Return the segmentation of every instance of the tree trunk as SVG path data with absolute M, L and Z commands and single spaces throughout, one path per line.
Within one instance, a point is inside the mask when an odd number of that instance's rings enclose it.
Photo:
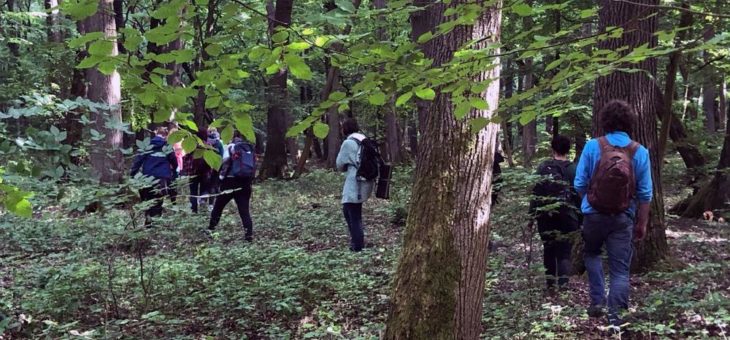
M 514 168 L 513 148 L 514 144 L 512 132 L 512 124 L 510 121 L 511 117 L 507 116 L 501 123 L 502 139 L 502 149 L 509 166 Z M 512 97 L 514 93 L 514 76 L 512 73 L 512 60 L 507 59 L 505 63 L 505 69 L 501 78 L 501 79 L 504 84 L 504 95 L 506 99 Z
M 652 209 L 650 222 L 647 228 L 647 235 L 644 241 L 636 243 L 636 250 L 632 264 L 635 269 L 642 270 L 655 264 L 666 257 L 669 253 L 665 235 L 664 206 L 658 148 L 656 121 L 657 110 L 661 108 L 655 101 L 655 87 L 652 79 L 656 76 L 656 59 L 647 59 L 637 64 L 625 66 L 642 70 L 643 72 L 629 73 L 617 71 L 596 81 L 594 96 L 594 135 L 599 136 L 604 134 L 599 123 L 598 113 L 604 104 L 613 99 L 622 99 L 631 104 L 639 115 L 634 131 L 630 132 L 633 138 L 645 146 L 650 151 L 654 196 L 651 205 Z M 621 50 L 625 54 L 642 45 L 647 44 L 653 49 L 657 44 L 655 33 L 657 29 L 657 18 L 655 13 L 658 0 L 636 0 L 636 4 L 606 0 L 602 0 L 600 4 L 599 17 L 599 29 L 603 32 L 608 27 L 618 26 L 623 27 L 630 21 L 630 28 L 619 38 L 599 41 L 598 49 Z
M 683 217 L 690 218 L 700 218 L 705 211 L 712 211 L 718 215 L 724 214 L 726 219 L 730 218 L 727 214 L 730 209 L 730 174 L 727 169 L 730 169 L 730 120 L 726 121 L 724 142 L 716 172 L 712 179 L 701 188 L 692 196 L 673 209 L 673 213 L 677 213 Z
M 728 108 L 727 105 L 727 90 L 725 78 L 726 77 L 722 76 L 721 81 L 719 88 L 720 89 L 719 100 L 719 106 L 718 110 L 719 124 L 720 127 L 725 127 L 726 125 Z
M 386 148 L 389 162 L 393 164 L 398 164 L 403 162 L 403 158 L 401 152 L 401 137 L 394 101 L 392 99 L 386 109 L 385 119 L 386 131 Z
M 713 65 L 707 65 L 704 71 L 705 76 L 703 77 L 704 81 L 702 89 L 702 99 L 703 105 L 702 105 L 705 115 L 705 128 L 707 132 L 715 132 L 717 129 L 716 121 L 717 117 L 717 105 L 716 100 L 717 96 L 717 92 L 716 88 L 717 84 L 713 79 L 714 69 Z M 715 35 L 715 31 L 713 26 L 709 24 L 705 27 L 705 41 L 712 39 Z M 710 63 L 710 57 L 706 50 L 703 54 L 703 59 L 706 64 Z
M 472 110 L 466 120 L 455 120 L 449 94 L 437 91 L 437 96 L 430 105 L 421 141 L 405 234 L 403 249 L 396 273 L 385 339 L 477 339 L 481 331 L 482 307 L 487 259 L 493 154 L 499 128 L 498 124 L 490 124 L 476 135 L 470 132 L 468 118 L 494 116 L 498 105 L 499 82 L 493 81 L 481 96 L 489 103 L 489 110 Z M 436 67 L 450 61 L 455 51 L 470 41 L 479 40 L 474 48 L 481 48 L 498 42 L 501 23 L 500 2 L 485 10 L 472 26 L 457 26 L 452 32 L 426 43 L 423 49 L 427 58 L 433 59 Z M 432 29 L 448 19 L 443 14 L 447 7 L 456 7 L 472 1 L 468 0 L 456 0 L 447 5 L 440 2 L 426 6 L 411 24 Z M 475 81 L 499 78 L 499 60 L 495 58 L 493 69 L 482 71 Z
M 80 112 L 74 111 L 65 115 L 64 120 L 64 126 L 67 133 L 66 143 L 74 147 L 78 146 L 82 139 L 83 126 L 78 117 Z M 85 81 L 85 71 L 77 68 L 73 68 L 72 77 L 69 92 L 68 90 L 69 98 L 74 99 L 87 97 L 87 85 Z M 85 49 L 79 49 L 76 53 L 75 65 L 79 63 L 86 58 L 87 54 Z M 86 32 L 83 21 L 79 21 L 76 23 L 78 34 L 85 34 Z M 73 158 L 72 160 L 74 164 L 79 165 L 79 159 Z
M 536 152 L 537 142 L 537 120 L 534 119 L 523 127 L 522 134 L 522 138 L 523 142 L 522 146 L 523 156 L 523 165 L 526 167 L 531 167 L 533 158 Z M 530 58 L 525 60 L 523 68 L 524 75 L 523 86 L 523 91 L 529 91 L 535 84 L 533 65 L 533 59 Z M 534 27 L 534 21 L 532 16 L 525 16 L 523 19 L 523 27 Z M 532 6 L 534 0 L 526 0 L 525 4 Z
M 283 178 L 287 164 L 286 141 L 286 134 L 288 127 L 289 120 L 288 107 L 287 70 L 281 70 L 271 78 L 266 89 L 266 94 L 268 107 L 267 118 L 267 140 L 263 162 L 260 174 L 260 178 Z M 277 0 L 276 3 L 274 27 L 287 27 L 291 24 L 292 6 L 293 0 Z
M 101 140 L 92 142 L 91 161 L 93 171 L 102 183 L 112 183 L 119 182 L 123 175 L 124 163 L 120 150 L 122 146 L 122 131 L 115 129 L 111 129 L 106 126 L 107 122 L 121 122 L 121 86 L 119 73 L 115 71 L 110 75 L 105 75 L 94 68 L 87 70 L 87 79 L 89 84 L 87 96 L 90 101 L 104 104 L 109 107 L 91 113 L 95 130 L 104 135 Z M 100 0 L 98 10 L 93 16 L 87 19 L 85 26 L 87 32 L 103 32 L 106 39 L 116 40 L 116 28 L 112 0 Z M 119 54 L 115 43 L 111 52 L 112 57 Z
M 63 41 L 62 27 L 60 25 L 60 19 L 58 7 L 58 0 L 44 0 L 44 5 L 45 9 L 49 12 L 46 18 L 47 27 L 48 41 L 54 43 L 62 43 Z
M 673 104 L 675 96 L 676 80 L 676 76 L 679 64 L 682 54 L 681 50 L 677 50 L 670 55 L 670 59 L 667 67 L 667 71 L 664 94 L 662 102 L 663 113 L 659 118 L 662 122 L 659 140 L 659 159 L 661 167 L 666 153 L 666 147 L 669 137 L 671 126 L 675 124 L 673 110 Z M 675 40 L 675 47 L 680 49 L 682 41 L 686 38 L 686 29 L 692 25 L 692 14 L 688 11 L 684 11 L 680 17 L 679 28 L 685 30 L 681 30 Z M 685 0 L 682 4 L 682 8 L 689 9 L 689 3 Z

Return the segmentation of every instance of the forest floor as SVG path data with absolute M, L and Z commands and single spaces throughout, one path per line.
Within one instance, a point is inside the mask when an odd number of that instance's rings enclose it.
M 211 242 L 200 233 L 207 225 L 207 214 L 191 214 L 185 203 L 171 204 L 155 228 L 147 230 L 132 227 L 140 221 L 137 208 L 108 208 L 89 214 L 81 212 L 93 199 L 123 207 L 126 197 L 113 189 L 42 183 L 23 183 L 34 187 L 37 212 L 33 220 L 0 215 L 0 328 L 0 339 L 33 338 L 167 338 L 194 339 L 246 337 L 252 339 L 320 338 L 377 339 L 382 333 L 387 315 L 390 283 L 399 251 L 410 180 L 410 169 L 401 169 L 396 173 L 391 201 L 372 200 L 364 207 L 366 235 L 375 246 L 360 253 L 348 252 L 348 236 L 339 205 L 341 175 L 318 170 L 292 181 L 270 181 L 256 185 L 252 202 L 255 230 L 255 242 L 246 244 L 232 203 Z M 526 229 L 526 173 L 506 170 L 504 196 L 493 215 L 495 250 L 490 254 L 484 305 L 484 338 L 605 338 L 602 320 L 587 318 L 587 288 L 585 275 L 572 277 L 569 292 L 557 295 L 544 292 L 539 238 Z M 730 320 L 730 231 L 729 225 L 669 217 L 667 234 L 674 265 L 646 274 L 632 276 L 630 329 L 634 338 L 727 338 Z M 682 192 L 667 190 L 675 196 Z

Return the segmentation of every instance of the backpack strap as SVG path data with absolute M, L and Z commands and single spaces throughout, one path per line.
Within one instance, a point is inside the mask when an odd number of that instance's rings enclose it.
M 626 147 L 630 159 L 633 160 L 635 155 L 638 150 L 640 145 L 636 142 L 632 140 L 630 144 Z

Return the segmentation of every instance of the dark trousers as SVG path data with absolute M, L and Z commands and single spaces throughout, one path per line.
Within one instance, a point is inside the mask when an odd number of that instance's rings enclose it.
M 198 213 L 198 206 L 199 196 L 203 193 L 204 189 L 204 183 L 205 179 L 201 176 L 195 176 L 190 179 L 189 185 L 190 193 L 190 199 L 191 209 L 193 213 Z
M 569 278 L 572 265 L 571 261 L 572 243 L 569 234 L 578 229 L 572 222 L 558 216 L 554 218 L 550 218 L 538 219 L 538 231 L 544 247 L 544 263 L 547 288 L 553 287 L 557 283 L 559 287 L 564 287 L 569 282 Z
M 583 237 L 585 242 L 584 259 L 589 280 L 590 296 L 592 305 L 607 305 L 609 313 L 609 322 L 614 325 L 621 325 L 620 313 L 628 308 L 629 290 L 630 292 L 629 272 L 633 250 L 632 242 L 634 225 L 633 219 L 627 214 L 610 215 L 602 214 L 591 214 L 584 217 Z M 608 260 L 610 280 L 608 298 L 606 298 L 603 264 L 601 258 L 602 248 L 604 244 L 608 255 Z
M 364 232 L 362 222 L 362 203 L 343 203 L 343 211 L 345 219 L 346 220 L 351 238 L 351 242 L 350 249 L 353 251 L 361 251 L 364 246 Z
M 222 213 L 226 205 L 233 199 L 236 203 L 239 214 L 245 231 L 246 239 L 251 239 L 253 232 L 253 225 L 249 207 L 252 191 L 252 178 L 224 178 L 221 183 L 221 193 L 216 197 L 210 220 L 209 229 L 211 230 L 215 229 L 220 221 Z M 233 190 L 230 192 L 226 191 Z
M 152 218 L 161 216 L 163 209 L 163 199 L 168 193 L 169 180 L 159 179 L 159 182 L 155 186 L 144 188 L 139 191 L 140 197 L 142 201 L 147 201 L 154 200 L 153 205 L 145 211 L 145 227 L 152 227 Z

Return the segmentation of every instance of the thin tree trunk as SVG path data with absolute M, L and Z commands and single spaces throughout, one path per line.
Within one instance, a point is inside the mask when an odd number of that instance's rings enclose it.
M 532 161 L 536 152 L 537 142 L 537 120 L 535 119 L 524 126 L 522 132 L 522 138 L 523 142 L 522 146 L 523 156 L 523 165 L 526 167 L 532 167 Z M 523 91 L 528 91 L 535 85 L 535 81 L 532 58 L 527 58 L 524 63 L 523 73 L 524 77 L 523 84 Z M 534 20 L 532 16 L 525 16 L 523 19 L 523 27 L 534 27 Z M 526 0 L 525 4 L 532 6 L 534 0 Z
M 492 123 L 475 135 L 470 132 L 468 120 L 455 120 L 449 94 L 438 91 L 436 97 L 429 107 L 419 152 L 404 240 L 403 250 L 396 273 L 385 339 L 478 339 L 482 328 L 482 303 L 487 265 L 492 164 L 499 126 Z M 473 26 L 458 26 L 452 32 L 424 44 L 425 55 L 433 60 L 436 67 L 450 61 L 455 51 L 469 41 L 480 40 L 475 48 L 483 48 L 489 44 L 497 43 L 501 24 L 501 2 L 496 3 L 482 13 Z M 421 15 L 415 16 L 412 25 L 432 29 L 448 19 L 443 15 L 445 9 L 465 4 L 471 0 L 457 0 L 448 4 L 434 3 L 422 10 Z M 468 114 L 468 118 L 493 116 L 497 110 L 499 95 L 499 82 L 493 81 L 481 96 L 489 103 L 489 110 L 474 110 Z M 475 80 L 497 79 L 499 75 L 499 60 L 495 58 L 493 69 L 482 71 Z
M 266 89 L 266 94 L 268 107 L 267 120 L 267 140 L 263 162 L 260 174 L 260 178 L 283 178 L 287 164 L 286 141 L 286 132 L 288 128 L 289 119 L 288 114 L 288 91 L 287 86 L 288 70 L 281 70 L 271 78 Z M 275 17 L 274 27 L 286 27 L 290 25 L 291 21 L 293 0 L 276 0 Z
M 327 159 L 326 164 L 328 168 L 336 169 L 336 158 L 340 148 L 341 139 L 340 124 L 340 114 L 336 105 L 327 111 L 326 117 L 329 128 L 329 133 L 327 137 Z M 322 99 L 326 100 L 332 92 L 338 91 L 340 84 L 340 68 L 329 63 L 327 72 L 327 76 L 325 86 L 322 92 Z M 340 42 L 334 42 L 331 47 L 333 51 L 344 52 L 344 45 Z M 330 10 L 336 8 L 334 1 L 328 1 L 325 6 L 325 10 Z M 358 9 L 362 0 L 351 0 L 355 9 Z M 347 25 L 343 31 L 343 34 L 346 35 L 350 33 L 352 29 L 351 25 Z
M 727 102 L 727 91 L 726 82 L 723 74 L 719 88 L 720 89 L 718 114 L 719 118 L 719 127 L 726 127 L 727 115 L 727 109 L 728 111 Z
M 662 106 L 664 109 L 664 114 L 660 118 L 662 123 L 659 140 L 659 160 L 661 165 L 666 153 L 666 148 L 671 128 L 674 123 L 673 104 L 675 96 L 675 92 L 676 76 L 679 64 L 682 54 L 681 50 L 677 50 L 670 55 L 670 60 L 668 65 Z M 680 31 L 675 40 L 675 47 L 679 48 L 682 42 L 686 37 L 686 28 L 692 25 L 692 15 L 690 11 L 686 11 L 681 13 L 679 25 Z M 682 4 L 682 8 L 689 9 L 689 3 L 685 0 Z
M 122 146 L 122 131 L 106 127 L 108 122 L 121 122 L 121 81 L 119 73 L 115 71 L 110 75 L 105 75 L 93 68 L 87 70 L 87 79 L 89 83 L 87 96 L 90 101 L 104 104 L 108 107 L 91 113 L 95 130 L 104 135 L 101 140 L 92 142 L 91 157 L 92 169 L 102 183 L 116 183 L 122 178 L 124 165 L 120 150 Z M 98 10 L 95 14 L 86 21 L 85 26 L 87 32 L 103 32 L 106 39 L 116 40 L 116 27 L 113 14 L 113 5 L 112 0 L 100 0 Z M 111 52 L 112 57 L 119 54 L 115 43 Z
M 83 126 L 79 120 L 78 116 L 80 112 L 74 111 L 65 115 L 64 120 L 64 124 L 67 134 L 66 143 L 77 148 L 82 139 Z M 71 99 L 83 98 L 87 98 L 87 85 L 85 81 L 85 70 L 74 68 L 72 72 L 72 77 L 70 87 L 68 94 Z M 86 58 L 87 54 L 85 49 L 79 49 L 76 53 L 75 65 L 79 63 Z M 79 21 L 76 23 L 78 34 L 85 34 L 86 32 L 83 21 Z M 79 159 L 74 157 L 72 159 L 74 163 L 78 165 Z
M 54 43 L 63 43 L 63 35 L 62 28 L 60 25 L 60 19 L 58 7 L 58 0 L 44 0 L 44 6 L 47 11 L 49 11 L 48 15 L 46 18 L 47 27 L 48 41 Z
M 716 88 L 717 84 L 710 75 L 715 72 L 712 65 L 707 65 L 705 72 L 709 75 L 704 77 L 704 81 L 702 89 L 702 96 L 703 108 L 705 115 L 705 128 L 707 132 L 715 132 L 717 129 L 716 121 L 717 117 L 717 102 L 716 104 L 717 93 Z M 704 34 L 705 41 L 712 39 L 715 35 L 714 27 L 709 23 L 705 28 L 705 36 Z M 703 53 L 703 57 L 705 64 L 709 63 L 711 58 L 705 50 Z
M 514 144 L 512 132 L 512 124 L 510 121 L 510 117 L 506 117 L 502 122 L 501 130 L 503 139 L 502 142 L 502 149 L 509 166 L 514 168 L 513 148 Z M 514 93 L 514 76 L 512 72 L 512 60 L 507 59 L 505 63 L 505 69 L 501 78 L 504 84 L 504 95 L 506 99 L 511 98 Z
M 633 138 L 645 146 L 650 152 L 654 193 L 650 223 L 647 228 L 647 235 L 644 241 L 636 243 L 636 250 L 633 260 L 633 268 L 641 270 L 648 268 L 665 258 L 669 253 L 665 234 L 663 194 L 661 180 L 656 123 L 656 112 L 659 108 L 655 100 L 655 88 L 652 78 L 656 76 L 656 59 L 648 59 L 633 66 L 645 72 L 628 73 L 617 71 L 596 81 L 594 96 L 594 135 L 599 136 L 604 134 L 599 123 L 598 110 L 611 99 L 622 99 L 633 105 L 639 117 L 634 131 L 630 132 Z M 655 13 L 658 0 L 636 0 L 637 4 L 632 4 L 607 0 L 600 1 L 599 20 L 600 31 L 605 31 L 606 27 L 623 26 L 630 21 L 634 21 L 635 29 L 626 32 L 619 38 L 599 41 L 598 49 L 620 50 L 625 48 L 622 53 L 628 53 L 635 48 L 648 43 L 650 48 L 654 48 L 657 44 L 655 33 L 657 29 L 657 18 Z

